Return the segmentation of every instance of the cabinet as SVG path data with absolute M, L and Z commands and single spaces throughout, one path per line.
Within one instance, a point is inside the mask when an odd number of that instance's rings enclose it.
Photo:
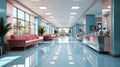
M 85 41 L 83 41 L 86 45 L 95 50 L 99 52 L 109 52 L 110 50 L 110 37 L 108 36 L 97 36 L 93 35 L 89 35 L 85 37 L 84 38 L 83 40 Z

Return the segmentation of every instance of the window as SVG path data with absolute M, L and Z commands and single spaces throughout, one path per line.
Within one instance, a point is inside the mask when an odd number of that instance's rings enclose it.
M 25 20 L 28 21 L 30 20 L 29 14 L 26 13 L 25 16 Z
M 18 17 L 19 19 L 23 19 L 24 21 L 24 16 L 25 18 L 24 13 L 23 11 L 18 9 Z
M 13 16 L 16 17 L 17 17 L 17 8 L 13 7 Z
M 27 13 L 15 7 L 13 7 L 13 24 L 14 34 L 29 34 L 30 32 L 30 15 Z

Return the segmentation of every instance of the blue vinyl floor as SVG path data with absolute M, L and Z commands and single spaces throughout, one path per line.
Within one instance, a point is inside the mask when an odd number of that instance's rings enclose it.
M 10 52 L 8 52 L 5 54 L 1 56 L 0 57 L 0 67 L 120 67 L 120 58 L 116 58 L 111 56 L 108 54 L 100 54 L 93 50 L 88 47 L 82 43 L 82 40 L 81 42 L 76 40 L 75 38 L 68 36 L 70 37 L 65 36 L 63 37 L 56 37 L 55 39 L 48 41 L 47 41 L 36 43 L 36 45 L 34 46 L 28 47 L 25 51 L 22 47 L 21 49 L 19 48 L 12 49 Z

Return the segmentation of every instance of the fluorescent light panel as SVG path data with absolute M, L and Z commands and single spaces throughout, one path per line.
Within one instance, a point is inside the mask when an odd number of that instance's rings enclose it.
M 51 16 L 49 18 L 53 19 L 55 17 Z
M 74 16 L 70 16 L 69 18 L 76 18 Z
M 78 14 L 76 12 L 72 12 L 69 14 L 73 15 Z
M 47 9 L 47 7 L 38 7 L 41 9 Z
M 72 6 L 72 9 L 79 9 L 81 7 L 77 6 Z
M 53 13 L 44 13 L 47 15 L 51 15 Z

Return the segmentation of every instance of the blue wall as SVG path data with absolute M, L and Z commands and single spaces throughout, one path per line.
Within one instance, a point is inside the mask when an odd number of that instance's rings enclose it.
M 6 0 L 0 0 L 0 19 L 2 17 L 4 20 L 4 24 L 6 24 Z M 6 38 L 4 37 L 5 40 L 3 41 L 6 41 Z M 0 41 L 1 41 L 1 40 L 0 39 Z
M 80 33 L 80 24 L 76 24 L 76 34 Z
M 72 36 L 72 27 L 70 27 L 69 30 L 70 31 L 69 34 L 70 35 Z
M 38 35 L 38 28 L 40 25 L 40 17 L 35 17 L 35 34 Z
M 116 56 L 119 55 L 120 57 L 120 30 L 117 29 L 120 29 L 120 6 L 119 8 L 120 4 L 120 0 L 112 0 L 112 55 Z
M 72 37 L 73 35 L 73 28 L 72 26 L 71 31 Z
M 54 34 L 54 26 L 52 26 L 52 34 Z
M 73 26 L 72 29 L 72 36 L 76 35 L 75 34 L 75 26 Z
M 48 34 L 50 34 L 50 25 L 51 24 L 47 23 L 46 26 L 47 27 L 46 32 Z
M 5 21 L 6 17 L 6 0 L 0 0 L 0 17 L 3 17 Z
M 86 15 L 86 34 L 90 34 L 91 33 L 90 28 L 91 25 L 96 25 L 96 22 L 95 15 Z

